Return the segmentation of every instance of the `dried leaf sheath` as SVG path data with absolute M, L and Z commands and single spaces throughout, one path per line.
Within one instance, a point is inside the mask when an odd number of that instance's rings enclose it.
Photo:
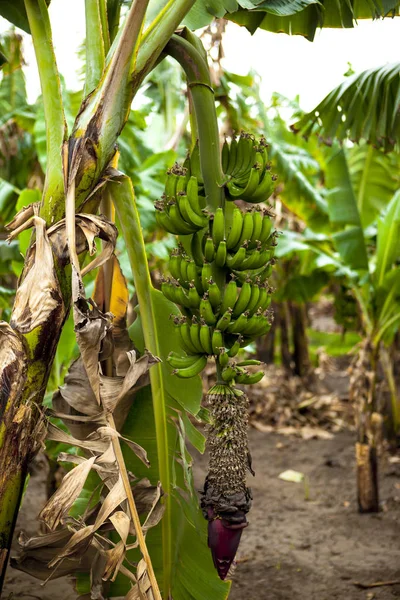
M 64 546 L 53 550 L 48 572 L 57 574 L 59 566 L 66 560 L 70 561 L 93 554 L 98 577 L 91 569 L 91 581 L 96 582 L 96 591 L 92 586 L 92 593 L 102 593 L 102 580 L 114 579 L 120 569 L 124 570 L 123 563 L 127 549 L 138 544 L 137 539 L 128 538 L 135 534 L 126 505 L 126 493 L 115 451 L 115 442 L 127 444 L 144 463 L 149 464 L 145 450 L 132 441 L 122 437 L 109 424 L 109 415 L 115 412 L 122 424 L 134 398 L 136 390 L 148 383 L 148 369 L 158 361 L 149 352 L 138 358 L 126 330 L 126 314 L 128 297 L 124 288 L 126 284 L 117 261 L 114 257 L 114 277 L 121 285 L 114 288 L 119 292 L 119 301 L 113 303 L 115 327 L 111 315 L 102 313 L 92 300 L 89 304 L 81 295 L 74 306 L 79 347 L 85 354 L 85 361 L 82 356 L 73 363 L 63 385 L 53 398 L 54 415 L 64 420 L 74 437 L 49 424 L 49 438 L 80 447 L 88 457 L 63 455 L 59 458 L 78 464 L 64 479 L 59 489 L 39 515 L 52 530 L 61 523 L 72 531 Z M 103 484 L 100 504 L 89 513 L 86 523 L 75 523 L 68 515 L 71 505 L 81 492 L 90 469 L 95 469 Z M 144 481 L 134 485 L 133 492 L 138 510 L 147 517 L 143 526 L 144 533 L 159 522 L 163 512 L 163 506 L 159 503 L 162 493 L 159 486 L 154 487 Z M 152 586 L 147 588 L 148 577 L 146 568 L 141 577 L 132 580 L 148 598 L 152 597 Z M 107 541 L 105 536 L 111 526 L 120 534 L 120 541 L 115 545 Z M 23 552 L 16 567 L 26 569 L 32 560 L 32 551 L 28 556 Z M 112 376 L 102 373 L 104 360 L 111 360 L 113 365 Z M 39 561 L 48 539 L 44 535 L 41 548 L 34 557 Z M 96 297 L 101 301 L 98 281 Z

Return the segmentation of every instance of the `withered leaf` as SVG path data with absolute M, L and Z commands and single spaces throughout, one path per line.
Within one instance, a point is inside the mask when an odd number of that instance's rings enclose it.
M 22 281 L 17 290 L 10 324 L 13 328 L 25 334 L 42 325 L 50 318 L 54 318 L 54 312 L 57 319 L 62 319 L 65 313 L 62 297 L 57 277 L 54 268 L 52 249 L 46 231 L 46 222 L 38 216 L 34 216 L 33 220 L 36 230 L 36 239 L 34 259 L 30 266 L 25 268 Z
M 78 497 L 83 487 L 87 477 L 96 459 L 95 456 L 86 460 L 81 464 L 76 467 L 64 476 L 60 486 L 42 510 L 39 516 L 48 526 L 51 529 L 55 529 L 61 520 L 68 512 L 74 502 Z

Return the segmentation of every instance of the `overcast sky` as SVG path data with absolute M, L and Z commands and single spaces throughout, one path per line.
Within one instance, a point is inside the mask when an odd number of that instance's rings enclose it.
M 353 30 L 324 30 L 317 32 L 315 40 L 312 44 L 299 36 L 290 36 L 259 31 L 252 37 L 244 28 L 229 23 L 224 40 L 225 66 L 230 71 L 246 74 L 251 67 L 261 75 L 263 96 L 267 102 L 273 90 L 289 97 L 299 94 L 302 108 L 309 111 L 336 85 L 341 82 L 350 62 L 356 72 L 399 60 L 400 18 L 381 21 L 363 21 Z M 59 69 L 64 76 L 70 89 L 79 89 L 77 50 L 84 39 L 84 0 L 51 0 L 50 11 L 54 42 Z M 29 98 L 34 101 L 40 90 L 33 50 L 30 37 L 26 35 L 25 48 L 26 68 Z M 0 29 L 4 30 L 8 24 L 1 19 Z

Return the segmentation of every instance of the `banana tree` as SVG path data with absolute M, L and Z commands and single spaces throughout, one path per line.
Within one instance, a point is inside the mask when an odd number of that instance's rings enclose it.
M 91 578 L 80 575 L 81 592 L 100 598 L 103 594 L 155 598 L 226 598 L 230 587 L 213 574 L 205 542 L 205 526 L 199 523 L 188 454 L 184 444 L 185 432 L 200 448 L 204 444 L 186 414 L 200 415 L 201 382 L 192 375 L 199 372 L 208 353 L 217 358 L 219 383 L 208 395 L 212 416 L 209 444 L 214 451 L 202 500 L 214 562 L 222 579 L 226 577 L 238 545 L 251 498 L 244 479 L 248 462 L 246 432 L 246 396 L 235 388 L 233 382 L 254 383 L 261 377 L 228 360 L 258 332 L 267 330 L 271 323 L 263 312 L 270 302 L 267 286 L 258 286 L 258 278 L 269 278 L 274 243 L 268 211 L 255 211 L 244 214 L 228 201 L 240 197 L 250 202 L 264 201 L 274 188 L 263 142 L 246 135 L 228 144 L 220 155 L 212 89 L 202 47 L 188 29 L 176 37 L 174 32 L 182 22 L 196 29 L 215 16 L 226 16 L 254 30 L 267 19 L 269 29 L 292 28 L 302 10 L 300 32 L 311 38 L 318 24 L 352 27 L 356 17 L 372 16 L 369 2 L 358 3 L 356 12 L 343 0 L 343 21 L 336 20 L 337 1 L 325 2 L 324 14 L 312 0 L 258 4 L 178 0 L 166 2 L 133 0 L 120 26 L 122 0 L 86 0 L 86 70 L 84 98 L 71 129 L 67 128 L 46 0 L 2 1 L 0 13 L 32 34 L 42 89 L 42 100 L 46 126 L 46 175 L 41 200 L 22 209 L 9 225 L 12 239 L 32 227 L 34 234 L 26 255 L 10 323 L 1 322 L 0 531 L 1 585 L 8 561 L 11 540 L 29 462 L 42 443 L 46 427 L 41 405 L 61 332 L 71 307 L 81 356 L 71 367 L 62 396 L 54 399 L 55 415 L 67 423 L 71 436 L 53 426 L 48 429 L 50 437 L 82 448 L 82 455 L 67 456 L 67 462 L 76 464 L 40 515 L 51 531 L 44 539 L 26 542 L 27 554 L 48 544 L 57 551 L 50 564 L 77 574 L 90 571 Z M 182 312 L 151 286 L 140 223 L 131 181 L 119 171 L 116 143 L 129 116 L 131 102 L 147 74 L 168 53 L 184 68 L 194 109 L 191 165 L 170 171 L 172 184 L 156 213 L 167 230 L 181 236 L 184 253 L 213 266 L 205 270 L 200 303 L 185 275 L 173 289 Z M 128 250 L 139 306 L 135 346 L 148 349 L 139 360 L 125 329 L 126 290 L 113 255 L 117 235 L 113 207 Z M 134 428 L 151 455 L 153 468 L 151 485 L 142 480 L 134 486 L 121 444 L 126 443 L 147 468 L 149 460 L 141 446 L 119 431 L 133 401 Z M 95 300 L 86 299 L 83 275 L 100 266 Z M 181 385 L 172 379 L 166 361 L 169 352 L 181 351 L 184 342 L 187 356 L 172 356 Z M 85 480 L 94 469 L 98 484 L 82 508 Z M 197 182 L 191 195 L 175 191 L 188 172 Z M 373 15 L 398 14 L 398 1 L 373 9 Z M 215 312 L 226 286 L 231 298 L 222 316 Z M 169 314 L 174 315 L 183 341 L 177 341 L 176 328 L 167 326 Z M 208 229 L 211 235 L 195 240 L 189 251 L 188 238 Z M 96 252 L 95 238 L 101 238 L 103 250 L 92 262 L 88 257 Z M 185 367 L 178 361 L 197 354 L 197 360 Z M 139 383 L 150 367 L 150 387 Z M 225 280 L 231 270 L 237 279 L 231 286 Z M 127 552 L 132 550 L 137 568 L 133 570 Z M 142 467 L 134 462 L 133 473 L 140 474 Z M 252 308 L 242 314 L 239 308 L 250 303 Z M 251 271 L 256 280 L 247 282 L 247 270 Z M 231 486 L 226 483 L 233 472 L 235 477 Z M 202 330 L 204 341 L 193 336 Z
M 310 231 L 297 241 L 305 244 L 317 255 L 317 264 L 334 270 L 333 275 L 341 278 L 351 291 L 358 305 L 363 340 L 354 363 L 351 377 L 350 394 L 357 408 L 357 425 L 358 437 L 356 445 L 358 501 L 360 512 L 379 511 L 378 476 L 378 450 L 382 435 L 383 417 L 395 432 L 399 432 L 399 402 L 393 379 L 393 366 L 390 360 L 390 348 L 400 326 L 399 281 L 398 257 L 400 251 L 398 239 L 399 215 L 399 193 L 396 180 L 392 181 L 393 194 L 375 221 L 376 225 L 363 228 L 362 221 L 368 221 L 371 213 L 371 189 L 368 184 L 361 188 L 358 184 L 359 160 L 351 178 L 351 152 L 336 146 L 326 162 L 327 201 L 330 221 L 329 229 L 323 234 L 314 234 Z M 391 406 L 388 412 L 381 406 L 377 384 L 380 364 L 383 369 L 391 398 Z M 382 160 L 386 163 L 383 174 L 393 158 L 379 153 L 377 164 L 367 172 L 363 171 L 365 178 L 373 181 Z M 385 178 L 380 200 L 385 197 L 385 186 L 391 186 Z M 365 208 L 364 216 L 360 211 Z M 364 149 L 360 149 L 365 158 Z M 374 207 L 375 214 L 379 207 Z

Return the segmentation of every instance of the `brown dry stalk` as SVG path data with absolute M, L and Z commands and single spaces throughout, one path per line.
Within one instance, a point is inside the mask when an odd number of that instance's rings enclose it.
M 135 528 L 137 540 L 143 557 L 146 563 L 148 574 L 155 600 L 162 600 L 161 594 L 157 582 L 141 525 L 127 471 L 118 436 L 113 414 L 109 411 L 107 414 L 107 423 L 116 433 L 112 438 L 112 443 L 115 456 L 127 498 L 130 515 Z M 71 265 L 76 271 L 79 281 L 83 289 L 80 267 L 75 245 L 75 178 L 73 177 L 69 183 L 66 198 L 66 231 Z M 104 310 L 108 310 L 110 304 L 112 277 L 107 277 L 105 280 L 106 289 L 104 291 L 104 296 L 106 305 Z M 73 302 L 77 301 L 80 290 L 74 283 L 77 279 L 73 277 L 72 284 L 72 298 Z M 111 214 L 111 201 L 108 197 L 107 208 Z M 112 214 L 106 216 L 112 217 Z

